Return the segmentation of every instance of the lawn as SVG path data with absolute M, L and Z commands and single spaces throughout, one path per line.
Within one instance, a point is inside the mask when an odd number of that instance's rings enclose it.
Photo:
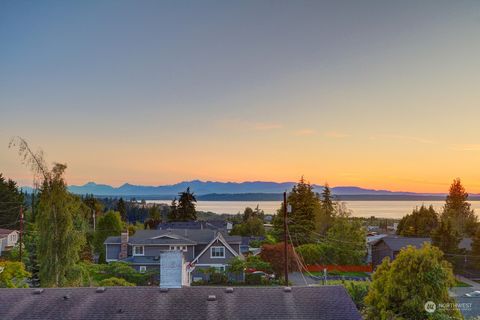
M 468 284 L 463 282 L 456 279 L 455 282 L 454 288 L 455 287 L 470 287 L 472 286 Z

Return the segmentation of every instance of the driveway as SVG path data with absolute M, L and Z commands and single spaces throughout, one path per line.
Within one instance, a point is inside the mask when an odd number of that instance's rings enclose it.
M 470 292 L 480 290 L 480 284 L 466 278 L 460 276 L 456 276 L 458 280 L 471 285 L 471 287 L 456 287 L 450 289 L 450 296 L 454 297 L 458 304 L 458 307 L 462 313 L 466 320 L 472 317 L 476 317 L 480 316 L 480 297 L 471 298 L 464 295 Z
M 302 277 L 302 273 L 298 272 L 291 272 L 293 273 L 289 273 L 289 280 L 292 284 L 294 286 L 302 286 L 318 284 L 318 281 L 315 280 L 306 275 L 303 275 Z

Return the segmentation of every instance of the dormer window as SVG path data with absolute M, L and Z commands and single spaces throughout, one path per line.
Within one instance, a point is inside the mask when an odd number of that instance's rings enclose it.
M 225 248 L 222 246 L 212 246 L 210 249 L 210 253 L 211 258 L 225 258 Z
M 144 247 L 142 246 L 133 246 L 133 255 L 136 256 L 143 256 L 144 254 Z

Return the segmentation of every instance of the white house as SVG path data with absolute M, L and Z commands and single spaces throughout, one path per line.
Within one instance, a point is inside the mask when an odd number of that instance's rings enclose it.
M 0 255 L 1 257 L 3 251 L 7 251 L 14 247 L 15 247 L 18 242 L 19 238 L 19 231 L 15 230 L 5 229 L 1 229 L 0 227 Z

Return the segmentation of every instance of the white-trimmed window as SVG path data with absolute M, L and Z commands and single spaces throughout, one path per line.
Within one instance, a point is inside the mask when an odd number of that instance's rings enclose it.
M 212 246 L 210 249 L 210 257 L 213 258 L 225 258 L 225 247 L 221 246 Z
M 146 266 L 139 266 L 139 272 L 141 273 L 145 273 L 146 271 Z
M 187 252 L 187 246 L 171 246 L 170 245 L 169 250 L 172 251 L 178 250 L 183 252 Z
M 143 256 L 144 254 L 144 247 L 142 246 L 133 246 L 133 255 L 136 256 Z

